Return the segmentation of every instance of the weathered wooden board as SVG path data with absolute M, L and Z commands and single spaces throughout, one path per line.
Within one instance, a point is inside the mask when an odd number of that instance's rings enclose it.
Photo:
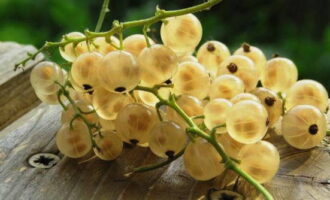
M 181 158 L 170 165 L 157 170 L 136 175 L 128 179 L 122 175 L 134 166 L 138 166 L 159 161 L 148 149 L 136 147 L 132 148 L 126 148 L 123 154 L 115 161 L 109 162 L 93 159 L 89 162 L 79 163 L 85 159 L 71 159 L 63 157 L 57 165 L 50 169 L 43 169 L 29 168 L 24 161 L 32 154 L 38 152 L 58 152 L 54 143 L 54 136 L 60 125 L 59 118 L 61 109 L 57 106 L 49 106 L 42 104 L 0 132 L 0 199 L 12 200 L 21 199 L 54 199 L 58 200 L 65 199 L 89 199 L 116 199 L 133 200 L 137 199 L 158 200 L 174 200 L 197 199 L 204 195 L 211 187 L 218 187 L 220 183 L 215 181 L 199 182 L 192 179 L 189 175 L 185 173 Z M 322 200 L 329 199 L 330 195 L 330 149 L 326 143 L 321 147 L 306 151 L 300 151 L 288 146 L 281 137 L 277 136 L 270 139 L 280 149 L 281 159 L 281 168 L 276 177 L 266 186 L 277 199 L 289 200 L 316 199 Z M 256 199 L 253 192 L 255 190 L 241 180 L 237 189 L 242 192 L 251 196 L 247 199 Z
M 29 77 L 32 67 L 43 59 L 43 55 L 40 54 L 35 60 L 29 62 L 25 67 L 24 71 L 21 70 L 13 71 L 15 63 L 22 59 L 26 57 L 28 52 L 32 52 L 37 50 L 33 46 L 29 45 L 25 46 L 21 45 L 11 42 L 0 42 L 0 108 L 1 112 L 0 119 L 0 130 L 2 129 L 40 103 L 33 91 L 29 81 Z

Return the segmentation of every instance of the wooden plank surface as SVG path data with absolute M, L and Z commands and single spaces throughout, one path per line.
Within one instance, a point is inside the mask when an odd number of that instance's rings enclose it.
M 138 174 L 128 179 L 122 175 L 133 167 L 149 163 L 157 162 L 161 159 L 155 157 L 147 148 L 125 148 L 124 153 L 115 161 L 107 162 L 96 159 L 81 163 L 85 159 L 71 159 L 61 156 L 60 162 L 51 169 L 41 169 L 31 168 L 26 165 L 25 160 L 32 154 L 38 152 L 53 152 L 58 154 L 54 141 L 54 136 L 60 125 L 59 118 L 61 109 L 57 106 L 49 106 L 42 104 L 0 132 L 0 199 L 16 200 L 18 199 L 49 200 L 73 199 L 71 200 L 110 199 L 133 200 L 137 199 L 154 200 L 174 200 L 197 199 L 206 194 L 207 190 L 213 187 L 218 188 L 222 180 L 202 182 L 194 181 L 184 170 L 182 160 L 178 159 L 170 165 L 154 171 Z M 322 146 L 306 151 L 300 151 L 288 146 L 279 135 L 270 139 L 279 149 L 281 156 L 281 167 L 276 177 L 266 185 L 276 199 L 291 200 L 304 200 L 312 199 L 325 200 L 330 198 L 330 149 L 326 140 Z M 239 181 L 238 190 L 245 195 L 249 194 L 249 199 L 258 199 L 251 187 L 243 181 Z
M 13 70 L 16 62 L 26 57 L 28 52 L 33 52 L 37 50 L 31 45 L 21 45 L 11 42 L 0 42 L 0 108 L 1 112 L 0 119 L 0 130 L 2 129 L 21 116 L 40 103 L 40 102 L 34 93 L 29 81 L 29 77 L 32 67 L 43 59 L 43 55 L 41 54 L 34 60 L 28 62 L 26 66 L 24 71 L 20 70 L 15 71 Z

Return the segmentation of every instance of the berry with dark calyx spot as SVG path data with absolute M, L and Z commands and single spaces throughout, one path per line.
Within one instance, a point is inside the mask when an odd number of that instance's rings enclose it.
M 256 88 L 259 78 L 259 74 L 254 62 L 249 57 L 242 55 L 232 55 L 223 61 L 217 70 L 217 76 L 225 74 L 231 74 L 236 76 L 241 79 L 244 83 L 246 91 L 247 92 L 249 92 Z
M 228 190 L 219 190 L 219 191 L 215 189 L 210 189 L 207 194 L 207 200 L 242 200 L 244 199 L 242 195 L 238 193 Z
M 264 87 L 273 91 L 277 93 L 278 92 L 287 93 L 290 88 L 295 84 L 298 78 L 298 73 L 296 65 L 289 59 L 281 57 L 276 57 L 267 61 L 263 72 L 261 76 L 261 82 L 263 86 Z
M 318 128 L 317 124 L 314 124 L 310 126 L 309 129 L 309 133 L 313 135 L 317 134 L 318 130 Z
M 246 53 L 249 52 L 250 52 L 250 45 L 246 43 L 243 43 L 242 47 L 245 53 L 246 51 Z
M 131 139 L 129 140 L 132 145 L 135 145 L 139 143 L 139 141 L 135 139 Z
M 127 89 L 124 87 L 118 87 L 114 89 L 116 90 L 114 91 L 119 92 L 123 92 Z
M 238 68 L 236 64 L 232 63 L 230 63 L 227 67 L 228 70 L 232 73 L 233 73 L 237 72 Z
M 279 54 L 275 53 L 272 55 L 272 58 L 275 58 L 280 57 Z
M 89 95 L 93 95 L 94 92 L 93 87 L 87 84 L 83 84 L 83 90 L 84 88 L 85 92 L 86 90 Z
M 170 151 L 166 151 L 165 154 L 169 157 L 167 158 L 172 159 L 174 156 L 174 151 L 168 150 Z
M 164 83 L 168 85 L 173 83 L 172 82 L 169 78 L 168 81 L 167 79 Z
M 150 135 L 149 144 L 150 149 L 153 153 L 159 157 L 172 159 L 178 153 L 183 150 L 186 145 L 187 137 L 185 131 L 185 129 L 183 128 L 178 124 L 172 121 L 163 121 L 161 122 L 156 124 L 151 131 Z
M 265 103 L 269 106 L 273 106 L 276 100 L 275 98 L 271 97 L 266 97 L 264 101 L 265 101 Z
M 318 108 L 323 112 L 327 111 L 329 97 L 328 93 L 326 89 L 323 85 L 316 81 L 312 80 L 301 80 L 297 82 L 296 82 L 289 90 L 286 97 L 286 102 L 285 106 L 287 110 L 288 110 L 296 105 L 312 105 Z
M 141 146 L 145 146 L 149 145 L 151 131 L 155 124 L 159 121 L 154 107 L 148 106 L 141 103 L 134 103 L 126 105 L 123 109 L 121 109 L 117 116 L 115 121 L 115 125 L 117 133 L 123 142 L 134 144 Z
M 264 54 L 261 49 L 257 48 L 259 47 L 252 46 L 246 43 L 243 43 L 241 47 L 234 52 L 234 55 L 240 55 L 245 56 L 249 58 L 254 62 L 258 77 L 260 77 L 260 76 L 263 72 L 264 71 L 267 60 L 266 56 Z
M 126 51 L 120 50 L 115 50 L 105 55 L 102 60 L 100 65 L 97 70 L 97 75 L 100 83 L 100 87 L 101 87 L 109 91 L 118 93 L 119 91 L 123 92 L 132 90 L 141 82 L 140 75 L 140 67 L 137 62 L 136 57 L 130 53 Z
M 309 105 L 297 105 L 290 109 L 284 116 L 282 120 L 281 129 L 282 134 L 286 142 L 287 142 L 292 146 L 298 149 L 309 149 L 319 145 L 326 135 L 327 129 L 327 121 L 326 117 L 317 107 Z
M 215 46 L 211 43 L 208 43 L 207 48 L 207 49 L 209 52 L 213 52 L 215 50 Z
M 213 41 L 208 41 L 201 45 L 197 52 L 196 56 L 198 60 L 198 62 L 204 66 L 206 70 L 210 73 L 211 77 L 216 77 L 218 67 L 220 66 L 222 62 L 230 56 L 230 52 L 227 46 L 224 44 L 218 41 L 212 40 Z
M 283 103 L 282 99 L 280 99 L 276 93 L 268 89 L 260 87 L 259 87 L 254 90 L 250 92 L 255 95 L 259 98 L 260 101 L 266 109 L 268 113 L 269 125 L 269 127 L 272 127 L 279 119 L 283 112 Z

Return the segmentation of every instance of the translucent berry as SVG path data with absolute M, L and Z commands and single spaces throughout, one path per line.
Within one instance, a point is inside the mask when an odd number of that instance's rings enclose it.
M 183 56 L 178 58 L 178 62 L 180 63 L 187 62 L 198 62 L 197 58 L 192 55 L 186 55 L 188 56 Z
M 91 150 L 92 146 L 91 140 L 88 130 L 89 132 L 88 128 L 84 122 L 80 121 L 74 121 L 72 124 L 72 128 L 70 127 L 70 123 L 68 122 L 62 125 L 56 136 L 56 144 L 61 153 L 62 153 L 66 156 L 73 158 L 77 158 L 82 157 L 88 153 Z
M 155 110 L 151 107 L 141 104 L 134 103 L 127 105 L 119 112 L 115 122 L 117 132 L 120 136 L 125 142 L 138 145 L 148 143 L 150 139 L 150 134 L 153 127 L 159 120 Z
M 262 139 L 265 135 L 267 131 L 268 127 L 268 114 L 265 108 L 261 104 L 254 101 L 249 100 L 245 100 L 235 104 L 231 107 L 227 114 L 226 126 L 229 134 L 232 138 L 241 143 L 247 144 L 254 143 Z
M 198 49 L 197 56 L 198 61 L 202 64 L 213 77 L 216 76 L 218 68 L 219 68 L 221 63 L 230 56 L 230 52 L 226 45 L 220 42 L 216 41 L 209 41 L 205 43 Z
M 140 67 L 141 73 L 141 80 L 148 84 L 160 84 L 167 80 L 171 78 L 176 71 L 178 66 L 178 60 L 176 54 L 172 50 L 167 47 L 163 45 L 155 44 L 148 48 L 143 49 L 143 50 L 138 57 L 138 62 Z
M 235 158 L 238 159 L 238 155 L 240 151 L 245 145 L 245 144 L 240 143 L 235 140 L 227 133 L 223 134 L 219 134 L 215 137 L 217 137 L 217 141 L 223 148 L 227 155 L 228 154 L 231 158 Z
M 129 96 L 125 94 L 113 93 L 106 90 L 102 88 L 98 88 L 95 92 L 93 96 L 93 105 L 95 109 L 97 114 L 102 118 L 104 119 L 111 120 L 115 119 L 118 113 L 119 112 L 128 104 L 132 102 L 132 100 Z
M 205 98 L 208 94 L 210 85 L 210 78 L 207 72 L 203 66 L 195 62 L 186 62 L 179 64 L 178 70 L 175 74 L 173 78 L 174 89 L 173 87 L 173 89 L 175 94 L 180 95 L 182 94 L 191 95 L 201 99 Z
M 100 83 L 100 85 L 106 89 L 111 92 L 116 92 L 120 93 L 127 92 L 133 89 L 137 86 L 140 81 L 140 70 L 135 58 L 133 55 L 125 51 L 120 51 L 116 50 L 118 51 L 113 51 L 106 55 L 103 59 L 101 64 L 98 69 L 98 76 Z
M 61 120 L 62 124 L 69 122 L 73 119 L 76 113 L 71 103 L 67 106 L 67 110 L 63 110 L 61 116 Z M 75 104 L 80 110 L 81 111 L 87 113 L 87 112 L 91 112 L 93 111 L 93 107 L 85 101 L 79 100 L 75 102 Z M 87 114 L 83 114 L 84 118 L 86 118 L 90 123 L 94 123 L 94 124 L 98 122 L 98 118 L 95 112 L 93 113 Z M 78 120 L 82 120 L 79 118 L 75 119 Z
M 93 43 L 95 47 L 96 45 L 95 50 L 98 52 L 104 55 L 108 54 L 110 52 L 117 50 L 117 48 L 115 48 L 120 46 L 120 42 L 119 41 L 115 36 L 111 36 L 109 39 L 109 41 L 103 37 L 99 37 L 93 40 Z
M 295 106 L 296 105 L 312 105 L 318 108 L 323 112 L 326 112 L 326 110 L 328 106 L 328 99 L 329 97 L 327 91 L 324 87 L 323 85 L 316 81 L 312 80 L 300 80 L 293 85 L 288 92 L 286 98 L 286 108 L 289 109 Z
M 193 52 L 196 47 L 199 43 L 202 37 L 202 27 L 200 22 L 197 17 L 192 14 L 183 15 L 169 18 L 168 17 L 161 27 L 161 38 L 165 46 L 170 48 L 180 56 L 189 54 L 189 53 Z
M 286 92 L 297 80 L 298 76 L 298 72 L 296 67 L 294 63 L 290 60 L 286 58 L 278 57 L 271 59 L 267 62 L 265 70 L 262 77 L 261 76 L 261 80 L 263 87 L 270 89 L 276 92 Z
M 254 46 L 252 46 L 246 43 L 244 43 L 241 47 L 234 52 L 234 55 L 242 55 L 248 57 L 254 62 L 257 69 L 257 72 L 259 76 L 263 73 L 264 69 L 265 69 L 267 60 L 263 52 L 258 48 Z
M 136 57 L 138 57 L 140 53 L 147 45 L 146 40 L 144 35 L 140 34 L 134 34 L 127 37 L 123 40 L 123 44 L 124 50 L 132 54 Z M 148 38 L 151 45 L 155 43 L 154 42 L 152 39 Z
M 89 51 L 86 41 L 83 41 L 75 45 L 72 43 L 67 44 L 63 47 L 60 47 L 59 50 L 60 54 L 63 58 L 64 59 L 70 62 L 72 62 L 80 55 Z M 76 39 L 85 38 L 85 35 L 79 32 L 72 32 L 68 34 L 67 34 L 64 36 L 70 39 Z M 65 38 L 64 38 L 60 41 L 62 42 L 65 41 Z M 90 45 L 90 49 L 91 47 L 93 45 Z
M 244 83 L 245 87 L 245 90 L 248 92 L 256 88 L 257 83 L 259 79 L 257 69 L 255 65 L 252 60 L 245 56 L 238 55 L 234 55 L 229 57 L 223 61 L 218 69 L 217 75 L 229 74 L 234 75 L 241 79 Z
M 99 148 L 100 149 L 95 148 L 93 149 L 97 157 L 101 158 L 103 160 L 113 160 L 117 158 L 122 152 L 123 148 L 123 143 L 117 134 L 111 131 L 101 131 L 99 135 L 98 133 L 94 138 L 95 142 Z
M 211 85 L 209 93 L 210 99 L 221 98 L 230 99 L 239 94 L 244 92 L 244 84 L 238 77 L 231 75 L 221 75 L 214 79 Z
M 220 98 L 218 98 L 211 100 L 204 108 L 204 122 L 207 128 L 210 130 L 215 127 L 219 125 L 225 124 L 226 122 L 227 115 L 228 111 L 232 105 L 232 104 L 229 100 Z M 220 133 L 226 132 L 225 126 L 224 128 L 217 129 L 217 132 Z
M 282 120 L 282 134 L 287 142 L 292 146 L 299 149 L 309 149 L 316 146 L 320 144 L 326 134 L 327 128 L 327 123 L 325 115 L 317 108 L 313 106 L 309 105 L 298 105 L 291 108 L 284 116 Z
M 203 113 L 203 105 L 201 101 L 197 98 L 193 96 L 185 95 L 181 95 L 177 100 L 177 102 L 176 102 L 181 109 L 190 117 L 202 115 Z M 186 122 L 184 120 L 175 110 L 170 107 L 167 107 L 166 113 L 167 119 L 173 121 L 177 123 L 182 127 L 186 128 L 187 126 Z M 203 121 L 199 119 L 196 119 L 195 122 L 201 122 Z
M 101 64 L 103 57 L 101 54 L 94 52 L 90 53 L 86 53 L 79 56 L 73 63 L 71 68 L 71 72 L 70 74 L 75 83 L 76 84 L 81 88 L 83 88 L 86 92 L 92 91 L 98 87 L 99 87 L 99 81 L 97 73 L 98 72 L 98 68 Z
M 30 78 L 30 82 L 35 91 L 40 95 L 45 96 L 52 95 L 56 95 L 57 91 L 59 90 L 59 86 L 56 82 L 61 83 L 59 84 L 64 84 L 66 73 L 66 72 L 59 67 L 56 63 L 45 61 L 47 62 L 41 62 L 34 67 L 31 72 Z
M 265 88 L 260 87 L 251 92 L 254 94 L 260 99 L 260 101 L 262 104 L 266 109 L 268 113 L 269 125 L 269 127 L 272 127 L 279 119 L 283 112 L 283 101 L 278 97 L 276 93 L 270 90 Z
M 184 153 L 184 165 L 189 175 L 191 175 L 194 179 L 203 181 L 211 179 L 219 175 L 223 172 L 225 168 L 221 161 L 222 161 L 221 157 L 211 144 L 204 140 L 198 137 L 195 142 L 189 143 Z
M 185 131 L 183 128 L 174 122 L 170 121 L 164 121 L 156 124 L 153 128 L 151 132 L 149 143 L 150 148 L 153 153 L 160 157 L 167 158 L 171 158 L 184 149 L 187 139 Z
M 272 144 L 266 141 L 260 141 L 253 144 L 249 144 L 244 146 L 239 153 L 239 158 L 241 162 L 240 165 L 241 168 L 259 182 L 264 183 L 270 181 L 275 175 L 279 168 L 280 158 L 279 153 L 276 147 Z
M 257 102 L 257 103 L 261 103 L 258 97 L 250 93 L 241 93 L 237 95 L 232 98 L 231 101 L 234 105 L 235 104 L 241 101 L 247 100 L 251 100 Z

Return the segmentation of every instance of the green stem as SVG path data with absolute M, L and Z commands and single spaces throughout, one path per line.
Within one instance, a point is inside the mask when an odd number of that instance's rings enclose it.
M 330 136 L 330 130 L 327 130 L 326 135 L 329 136 Z
M 96 112 L 94 109 L 90 111 L 84 112 L 86 111 L 83 111 L 78 107 L 80 113 L 85 115 L 92 114 Z
M 102 8 L 101 9 L 97 23 L 95 30 L 95 32 L 99 32 L 101 30 L 103 22 L 107 12 L 109 12 L 109 8 L 108 8 L 110 0 L 103 0 Z
M 181 151 L 171 158 L 169 158 L 165 161 L 158 163 L 150 165 L 139 167 L 138 168 L 134 168 L 132 172 L 127 173 L 126 176 L 129 176 L 133 174 L 133 173 L 137 173 L 149 171 L 160 168 L 169 164 L 175 160 L 183 155 L 185 149 L 181 150 Z
M 62 106 L 63 110 L 65 110 L 66 112 L 67 108 L 62 101 L 61 98 L 62 92 L 63 94 L 62 90 L 59 90 L 57 93 L 57 98 L 60 105 Z
M 218 125 L 214 127 L 213 127 L 210 133 L 211 137 L 215 137 L 216 130 L 219 128 L 226 127 L 226 124 L 220 124 L 222 125 Z
M 129 28 L 147 25 L 149 26 L 162 20 L 166 18 L 171 17 L 202 11 L 208 9 L 221 2 L 223 0 L 209 0 L 205 2 L 188 8 L 169 11 L 157 9 L 155 16 L 150 17 L 145 19 L 131 21 L 120 23 L 118 21 L 114 21 L 113 26 L 110 30 L 103 32 L 93 32 L 86 30 L 85 33 L 85 37 L 79 38 L 66 38 L 62 41 L 58 42 L 47 42 L 38 50 L 34 53 L 29 54 L 26 58 L 19 62 L 15 64 L 14 70 L 17 70 L 19 68 L 24 68 L 25 64 L 30 60 L 34 59 L 38 54 L 50 48 L 55 47 L 63 47 L 68 44 L 72 43 L 77 44 L 84 41 L 90 41 L 98 37 L 103 37 L 108 38 L 114 34 L 122 32 L 124 29 Z
M 158 102 L 157 104 L 156 102 L 156 106 L 155 104 L 157 114 L 160 121 L 163 121 L 162 115 L 161 114 L 160 107 L 163 105 L 162 102 Z
M 193 120 L 196 119 L 204 119 L 206 117 L 203 115 L 199 115 L 191 117 Z
M 147 34 L 149 27 L 150 26 L 145 25 L 143 28 L 143 33 L 146 41 L 147 47 L 150 47 L 151 45 Z
M 59 85 L 60 87 L 61 94 L 66 97 L 70 104 L 71 104 L 73 111 L 74 109 L 75 114 L 70 122 L 70 126 L 71 128 L 75 119 L 80 118 L 86 125 L 87 126 L 91 141 L 92 145 L 96 148 L 99 149 L 99 148 L 94 139 L 93 134 L 93 128 L 97 128 L 99 127 L 95 124 L 91 123 L 82 115 L 81 110 L 76 104 L 73 99 L 72 99 L 68 90 L 66 90 L 66 87 L 71 85 L 72 84 L 68 81 L 63 85 L 60 83 L 56 81 L 55 83 Z
M 120 44 L 119 49 L 122 50 L 123 50 L 124 46 L 123 48 L 123 33 L 122 32 L 118 33 L 119 35 L 119 40 Z

